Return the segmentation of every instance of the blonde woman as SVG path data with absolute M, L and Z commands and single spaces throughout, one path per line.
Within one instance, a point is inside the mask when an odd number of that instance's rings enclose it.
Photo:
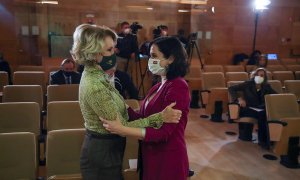
M 119 118 L 124 126 L 133 127 L 140 127 L 134 132 L 138 136 L 143 136 L 145 133 L 144 127 L 149 127 L 160 128 L 163 123 L 178 123 L 181 116 L 181 111 L 172 109 L 175 103 L 171 104 L 160 113 L 154 114 L 146 118 L 128 122 L 128 118 L 127 107 L 122 97 L 114 87 L 106 80 L 104 72 L 98 64 L 99 64 L 104 56 L 111 56 L 114 52 L 114 47 L 117 37 L 115 33 L 107 27 L 97 26 L 87 24 L 83 24 L 77 27 L 73 35 L 74 42 L 71 53 L 75 61 L 80 64 L 85 66 L 80 83 L 79 92 L 79 100 L 80 106 L 84 119 L 84 123 L 86 130 L 86 134 L 83 145 L 80 160 L 81 171 L 83 179 L 92 180 L 118 180 L 122 179 L 122 162 L 125 144 L 125 138 L 110 133 L 103 127 L 103 123 L 99 119 L 100 116 L 108 120 L 114 120 Z

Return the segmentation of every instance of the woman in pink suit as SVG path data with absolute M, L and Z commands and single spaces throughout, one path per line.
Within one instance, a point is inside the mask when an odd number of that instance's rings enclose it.
M 188 86 L 186 82 L 183 78 L 187 71 L 187 56 L 185 51 L 178 39 L 174 37 L 163 37 L 157 39 L 152 43 L 150 51 L 151 56 L 148 62 L 149 69 L 153 74 L 161 76 L 161 82 L 152 87 L 142 104 L 139 114 L 135 112 L 130 108 L 128 108 L 130 119 L 136 119 L 140 117 L 146 117 L 150 115 L 161 111 L 171 103 L 176 101 L 175 109 L 178 109 L 182 111 L 182 115 L 178 124 L 163 124 L 159 129 L 151 128 L 145 128 L 142 134 L 140 130 L 136 128 L 125 127 L 121 125 L 120 121 L 109 121 L 103 120 L 105 125 L 106 129 L 114 133 L 126 136 L 133 136 L 142 140 L 141 144 L 142 160 L 142 180 L 183 180 L 187 179 L 188 173 L 188 159 L 184 133 L 186 126 L 188 117 L 190 98 Z

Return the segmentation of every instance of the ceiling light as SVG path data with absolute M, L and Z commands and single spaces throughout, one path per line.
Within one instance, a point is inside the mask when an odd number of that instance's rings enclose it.
M 190 12 L 190 10 L 179 9 L 178 12 L 183 13 Z

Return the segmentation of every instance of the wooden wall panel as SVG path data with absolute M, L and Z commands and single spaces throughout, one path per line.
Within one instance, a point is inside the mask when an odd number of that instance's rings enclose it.
M 61 35 L 72 35 L 76 26 L 87 21 L 86 15 L 90 13 L 96 15 L 93 19 L 96 24 L 103 24 L 117 30 L 117 24 L 125 20 L 132 22 L 137 21 L 144 26 L 144 29 L 140 30 L 138 34 L 139 43 L 152 39 L 152 29 L 161 24 L 169 25 L 169 34 L 175 34 L 179 28 L 183 28 L 187 35 L 191 32 L 203 31 L 203 38 L 206 31 L 212 31 L 212 40 L 201 39 L 197 42 L 200 48 L 201 54 L 208 64 L 230 64 L 233 54 L 243 52 L 250 54 L 252 50 L 252 45 L 254 30 L 254 24 L 255 14 L 253 11 L 252 1 L 248 0 L 209 0 L 207 6 L 199 6 L 195 10 L 195 6 L 172 3 L 164 3 L 152 2 L 145 0 L 112 0 L 108 1 L 100 0 L 67 0 L 59 1 L 59 5 L 46 5 L 31 3 L 26 0 L 2 0 L 0 6 L 2 9 L 0 12 L 0 33 L 6 35 L 0 37 L 0 49 L 13 64 L 40 64 L 43 56 L 48 56 L 48 33 L 50 32 Z M 288 57 L 290 53 L 290 49 L 294 49 L 294 52 L 300 52 L 298 40 L 300 36 L 297 23 L 300 23 L 300 0 L 273 0 L 270 8 L 260 13 L 257 34 L 257 48 L 265 52 L 270 52 L 279 53 L 280 57 Z M 22 25 L 30 26 L 37 25 L 41 33 L 37 36 L 28 36 L 24 37 L 20 35 L 20 29 Z M 177 9 L 192 9 L 190 13 L 178 13 Z M 145 7 L 153 7 L 152 11 L 146 10 Z M 211 7 L 215 7 L 215 13 L 211 13 Z M 11 46 L 5 46 L 5 44 L 11 44 Z

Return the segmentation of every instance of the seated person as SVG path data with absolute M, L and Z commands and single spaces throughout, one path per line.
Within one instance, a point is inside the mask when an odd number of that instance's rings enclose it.
M 103 58 L 100 64 L 100 65 L 107 75 L 107 79 L 111 84 L 111 85 L 115 87 L 123 97 L 125 100 L 126 98 L 126 94 L 128 94 L 130 99 L 138 99 L 138 91 L 131 80 L 130 76 L 126 73 L 118 70 L 116 68 L 116 55 L 114 54 L 111 56 L 103 56 Z
M 260 52 L 262 51 L 257 50 L 253 51 L 249 58 L 249 61 L 248 59 L 247 65 L 256 65 L 258 61 L 260 55 L 263 54 Z
M 263 68 L 267 68 L 268 62 L 267 56 L 264 54 L 263 54 L 259 56 L 256 63 L 256 65 L 259 69 L 260 67 Z
M 79 84 L 80 82 L 81 76 L 79 73 L 75 72 L 75 62 L 74 60 L 67 58 L 69 59 L 64 59 L 61 64 L 61 70 L 57 71 L 50 75 L 50 83 L 51 85 L 56 84 L 60 85 L 65 84 Z
M 2 52 L 0 52 L 0 71 L 4 71 L 7 72 L 8 76 L 8 81 L 10 85 L 12 85 L 11 72 L 11 70 L 9 64 L 4 58 L 4 56 Z
M 258 68 L 251 74 L 251 79 L 239 84 L 229 87 L 228 90 L 234 102 L 238 102 L 240 105 L 240 117 L 252 117 L 258 120 L 258 140 L 260 145 L 264 147 L 268 147 L 269 138 L 268 131 L 265 109 L 265 101 L 264 96 L 268 94 L 277 94 L 268 83 L 267 78 L 267 71 L 263 68 Z M 251 123 L 239 123 L 239 129 L 240 133 L 239 138 L 243 140 L 250 141 L 252 140 L 252 136 L 253 124 Z M 243 98 L 238 96 L 238 92 L 243 92 Z M 240 132 L 248 132 L 246 134 Z

